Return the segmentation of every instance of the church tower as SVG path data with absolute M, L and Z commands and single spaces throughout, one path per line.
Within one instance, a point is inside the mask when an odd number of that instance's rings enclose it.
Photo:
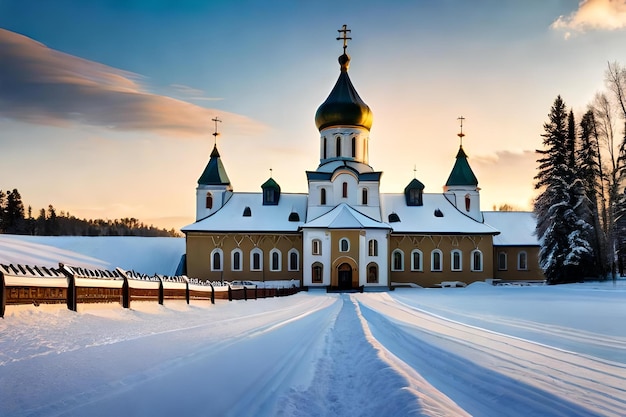
M 462 131 L 464 117 L 458 117 L 461 122 L 461 130 L 458 135 L 460 139 L 460 145 L 452 171 L 444 187 L 444 195 L 459 211 L 475 220 L 479 222 L 483 222 L 483 216 L 480 207 L 480 196 L 479 192 L 478 181 L 471 168 L 468 162 L 468 158 L 463 148 L 462 140 L 465 135 Z
M 198 185 L 196 189 L 196 222 L 211 215 L 221 208 L 228 200 L 232 195 L 232 187 L 220 157 L 217 147 L 216 140 L 210 155 L 210 159 L 202 174 L 198 180 Z M 213 135 L 216 139 L 219 134 L 217 130 L 217 123 L 222 121 L 217 118 L 212 119 L 215 123 L 215 131 Z
M 339 58 L 340 74 L 333 88 L 327 98 L 319 107 L 315 115 L 316 126 L 320 133 L 320 163 L 316 171 L 308 171 L 309 193 L 308 218 L 314 218 L 327 212 L 339 204 L 345 203 L 376 220 L 381 221 L 379 188 L 381 172 L 375 172 L 369 164 L 369 135 L 372 124 L 373 116 L 369 107 L 360 97 L 353 85 L 348 74 L 350 56 L 346 53 L 349 29 L 345 25 L 338 31 L 343 35 L 336 39 L 343 41 L 343 53 Z

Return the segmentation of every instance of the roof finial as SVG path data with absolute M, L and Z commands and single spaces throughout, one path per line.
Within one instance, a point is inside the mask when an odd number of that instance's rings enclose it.
M 345 23 L 340 30 L 339 28 L 338 32 L 342 34 L 341 36 L 336 38 L 338 40 L 343 40 L 343 53 L 346 54 L 347 45 L 347 41 L 352 39 L 351 37 L 347 37 L 347 34 L 351 32 L 351 30 L 347 29 L 347 25 Z
M 215 130 L 213 134 L 212 134 L 214 137 L 214 145 L 216 146 L 217 135 L 218 136 L 219 136 L 217 124 L 219 122 L 221 123 L 222 121 L 216 116 L 215 118 L 211 119 L 211 120 L 215 122 Z
M 462 130 L 463 125 L 463 121 L 466 119 L 462 116 L 461 116 L 456 119 L 459 120 L 460 120 L 460 133 L 457 134 L 457 135 L 460 139 L 460 146 L 462 147 L 463 138 L 465 135 Z
M 269 169 L 270 173 L 270 178 L 274 177 L 273 176 L 273 169 L 271 168 Z
M 414 173 L 414 179 L 416 179 L 416 166 L 415 164 L 413 169 Z

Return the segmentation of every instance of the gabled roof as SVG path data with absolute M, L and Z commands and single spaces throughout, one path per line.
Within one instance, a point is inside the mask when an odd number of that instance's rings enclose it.
M 395 213 L 400 221 L 389 223 L 395 233 L 405 233 L 410 234 L 414 233 L 433 234 L 486 234 L 495 235 L 499 233 L 496 229 L 489 225 L 477 221 L 461 212 L 445 198 L 444 194 L 428 194 L 424 193 L 422 206 L 407 206 L 404 194 L 381 194 L 381 201 L 383 220 L 387 220 L 390 214 Z
M 263 193 L 234 193 L 224 206 L 210 216 L 182 228 L 183 232 L 199 231 L 216 232 L 297 232 L 303 224 L 306 217 L 307 194 L 282 194 L 277 205 L 263 205 Z M 289 221 L 292 212 L 297 213 L 300 221 Z M 244 210 L 249 207 L 250 216 L 243 216 Z
M 215 145 L 210 156 L 210 159 L 202 174 L 198 180 L 198 185 L 230 185 L 230 181 L 226 173 L 226 171 L 221 161 L 220 155 L 218 151 Z
M 517 212 L 495 211 L 485 211 L 483 215 L 486 223 L 500 231 L 500 235 L 494 237 L 494 246 L 539 246 L 539 240 L 534 233 L 536 226 L 536 218 L 532 212 Z
M 389 224 L 377 221 L 361 213 L 345 203 L 341 203 L 331 210 L 317 218 L 310 221 L 302 226 L 304 228 L 317 228 L 340 229 L 390 229 Z
M 478 186 L 478 181 L 467 161 L 467 157 L 461 145 L 457 154 L 455 164 L 449 177 L 446 183 L 446 186 L 465 186 L 469 185 L 474 186 Z

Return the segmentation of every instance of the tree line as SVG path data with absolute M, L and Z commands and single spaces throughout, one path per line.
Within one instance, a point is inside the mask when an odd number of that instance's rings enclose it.
M 20 192 L 16 189 L 11 190 L 4 192 L 0 189 L 0 233 L 24 235 L 55 236 L 134 236 L 157 237 L 180 237 L 179 233 L 173 229 L 169 230 L 157 228 L 152 225 L 147 225 L 134 218 L 126 218 L 111 220 L 97 219 L 93 220 L 81 219 L 63 211 L 57 212 L 53 206 L 49 205 L 47 209 L 41 208 L 35 218 L 30 205 L 25 211 Z
M 576 282 L 589 278 L 609 278 L 623 273 L 626 251 L 626 201 L 623 182 L 626 178 L 626 68 L 616 63 L 609 63 L 605 76 L 606 91 L 597 93 L 578 123 L 572 110 L 568 110 L 561 95 L 555 99 L 548 116 L 548 121 L 544 123 L 543 149 L 538 150 L 538 172 L 535 178 L 535 186 L 540 192 L 534 203 L 534 209 L 537 219 L 536 234 L 540 241 L 539 261 L 548 283 Z

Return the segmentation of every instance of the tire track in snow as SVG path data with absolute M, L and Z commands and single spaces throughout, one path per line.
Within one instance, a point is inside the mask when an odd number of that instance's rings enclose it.
M 439 366 L 443 366 L 463 378 L 463 369 L 451 370 L 440 357 L 445 350 L 454 356 L 467 358 L 472 361 L 472 365 L 457 360 L 457 365 L 479 372 L 477 366 L 489 371 L 490 384 L 486 384 L 480 374 L 473 375 L 466 383 L 476 389 L 478 395 L 510 397 L 510 401 L 520 401 L 520 406 L 531 405 L 512 390 L 516 389 L 514 381 L 518 381 L 519 389 L 541 401 L 553 404 L 552 408 L 544 408 L 543 412 L 553 416 L 561 408 L 570 408 L 564 415 L 593 415 L 597 413 L 614 416 L 623 416 L 626 408 L 626 365 L 602 360 L 573 353 L 445 319 L 395 301 L 387 294 L 365 294 L 357 298 L 368 310 L 367 319 L 374 321 L 376 329 L 388 340 L 392 341 L 396 338 L 403 338 L 407 344 L 427 346 L 428 355 L 434 355 L 440 362 Z M 397 351 L 416 368 L 433 373 L 428 380 L 441 378 L 434 368 L 418 364 L 424 359 L 402 346 L 386 346 L 393 352 Z M 529 415 L 527 410 L 518 415 Z M 508 407 L 507 415 L 513 415 Z M 495 372 L 502 376 L 499 380 Z
M 292 390 L 283 400 L 285 407 L 279 415 L 294 417 L 315 415 L 320 417 L 353 416 L 365 417 L 394 416 L 436 416 L 447 415 L 464 416 L 463 412 L 450 401 L 439 393 L 432 395 L 437 401 L 424 400 L 423 393 L 416 390 L 408 375 L 390 364 L 388 352 L 384 352 L 371 336 L 362 318 L 358 307 L 347 294 L 342 294 L 341 299 L 343 304 L 330 332 L 326 335 L 324 355 L 317 364 L 315 376 L 309 388 L 304 391 Z

